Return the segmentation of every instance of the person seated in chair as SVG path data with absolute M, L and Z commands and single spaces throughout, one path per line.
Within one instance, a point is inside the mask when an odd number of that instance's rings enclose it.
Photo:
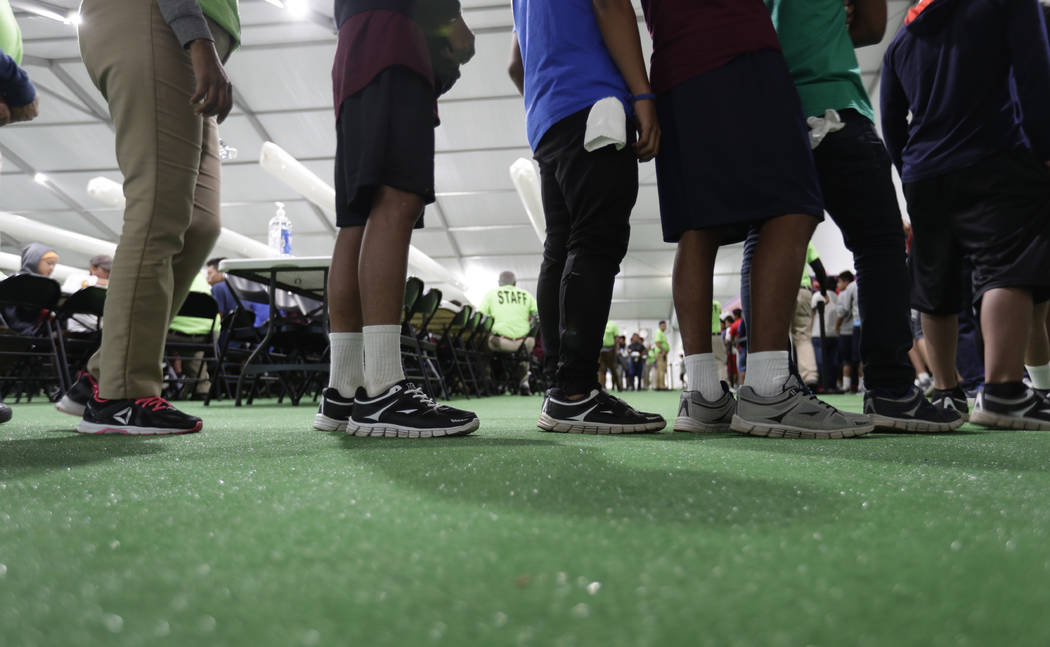
M 43 244 L 34 242 L 23 247 L 21 256 L 22 266 L 17 275 L 29 274 L 35 276 L 50 277 L 58 263 L 59 255 L 54 250 Z M 2 314 L 3 320 L 10 329 L 22 334 L 32 334 L 38 327 L 44 314 L 37 309 L 12 305 L 3 307 Z
M 535 338 L 528 336 L 531 326 L 531 318 L 537 315 L 537 304 L 534 296 L 526 290 L 516 287 L 516 275 L 510 271 L 503 271 L 499 277 L 499 287 L 486 293 L 477 311 L 494 318 L 494 322 L 488 342 L 489 348 L 492 352 L 511 354 L 521 349 L 523 344 L 530 355 L 535 345 Z M 519 392 L 525 395 L 531 394 L 529 387 L 529 361 L 520 362 L 516 376 L 519 380 Z

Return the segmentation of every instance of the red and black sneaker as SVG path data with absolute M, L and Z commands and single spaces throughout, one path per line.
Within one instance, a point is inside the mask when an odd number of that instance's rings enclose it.
M 88 371 L 82 370 L 77 376 L 77 380 L 72 386 L 55 405 L 56 410 L 66 414 L 82 417 L 88 402 L 93 396 L 97 389 L 97 382 Z
M 78 433 L 91 434 L 162 435 L 184 434 L 199 432 L 203 426 L 200 418 L 183 413 L 159 396 L 135 399 L 117 399 L 103 400 L 94 394 L 87 403 L 82 420 L 76 429 Z

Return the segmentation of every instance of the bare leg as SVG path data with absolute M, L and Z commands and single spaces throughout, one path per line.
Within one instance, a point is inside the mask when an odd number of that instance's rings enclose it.
M 1028 340 L 1032 324 L 1033 312 L 1032 296 L 1028 290 L 1017 288 L 996 288 L 988 291 L 982 298 L 981 311 L 981 325 L 985 340 L 985 378 L 987 383 L 1020 382 L 1023 377 L 1023 366 L 1026 344 L 1019 343 L 1019 340 Z
M 948 315 L 933 315 L 922 313 L 921 317 L 923 330 L 926 342 L 925 346 L 928 354 L 933 375 L 935 388 L 943 390 L 949 390 L 958 386 L 956 366 L 956 358 L 958 338 L 958 316 L 954 314 Z
M 406 278 L 408 251 L 413 227 L 422 212 L 424 204 L 422 196 L 383 186 L 378 189 L 371 213 L 363 232 L 357 275 L 361 306 L 361 321 L 364 326 L 400 324 L 404 299 L 404 283 Z
M 917 344 L 914 344 L 912 348 L 909 351 L 908 355 L 913 367 L 917 374 L 927 372 L 927 367 L 923 361 Z
M 751 279 L 752 319 L 748 334 L 748 352 L 783 351 L 788 349 L 788 340 L 798 292 L 798 275 L 804 263 L 807 244 L 817 224 L 817 219 L 807 215 L 793 214 L 771 219 L 763 224 L 759 233 L 759 240 L 752 264 Z
M 673 297 L 678 316 L 684 351 L 687 356 L 712 352 L 710 323 L 711 314 L 713 270 L 718 247 L 721 237 L 720 232 L 709 230 L 692 230 L 684 233 L 678 244 L 673 273 Z
M 340 333 L 362 331 L 361 295 L 358 280 L 358 266 L 361 248 L 361 243 L 365 228 L 359 226 L 340 229 L 336 239 L 330 271 L 330 277 L 328 289 L 330 326 L 331 332 Z
M 1048 339 L 1047 315 L 1049 310 L 1050 302 L 1044 302 L 1033 306 L 1033 322 L 1025 357 L 1025 364 L 1032 366 L 1043 366 L 1050 362 L 1050 339 Z

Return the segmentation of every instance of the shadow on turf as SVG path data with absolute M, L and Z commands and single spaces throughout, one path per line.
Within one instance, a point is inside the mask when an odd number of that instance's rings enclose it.
M 5 440 L 0 440 L 0 477 L 16 479 L 47 471 L 79 466 L 130 456 L 142 456 L 165 451 L 161 444 L 145 442 L 146 438 L 126 437 L 86 437 L 74 436 Z
M 740 476 L 669 464 L 667 469 L 635 467 L 605 456 L 601 448 L 556 443 L 560 435 L 550 440 L 473 437 L 429 440 L 425 442 L 344 437 L 343 443 L 357 458 L 382 471 L 392 480 L 428 495 L 457 502 L 473 502 L 486 509 L 604 519 L 612 522 L 677 524 L 701 526 L 781 526 L 799 522 L 812 523 L 836 517 L 847 506 L 840 494 L 801 477 L 797 482 Z M 432 451 L 420 457 L 419 449 Z

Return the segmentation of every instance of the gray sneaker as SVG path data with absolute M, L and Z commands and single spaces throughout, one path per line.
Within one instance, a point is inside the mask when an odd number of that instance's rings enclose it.
M 731 430 L 741 433 L 766 437 L 815 438 L 844 438 L 860 436 L 872 432 L 875 427 L 868 416 L 843 412 L 809 394 L 796 376 L 791 376 L 785 383 L 781 393 L 771 397 L 758 396 L 750 386 L 742 386 L 738 393 L 737 413 L 732 417 Z
M 709 433 L 726 432 L 730 431 L 730 423 L 737 408 L 737 403 L 725 382 L 721 382 L 723 393 L 721 397 L 714 401 L 705 400 L 699 391 L 682 391 L 678 412 L 674 425 L 675 432 Z

